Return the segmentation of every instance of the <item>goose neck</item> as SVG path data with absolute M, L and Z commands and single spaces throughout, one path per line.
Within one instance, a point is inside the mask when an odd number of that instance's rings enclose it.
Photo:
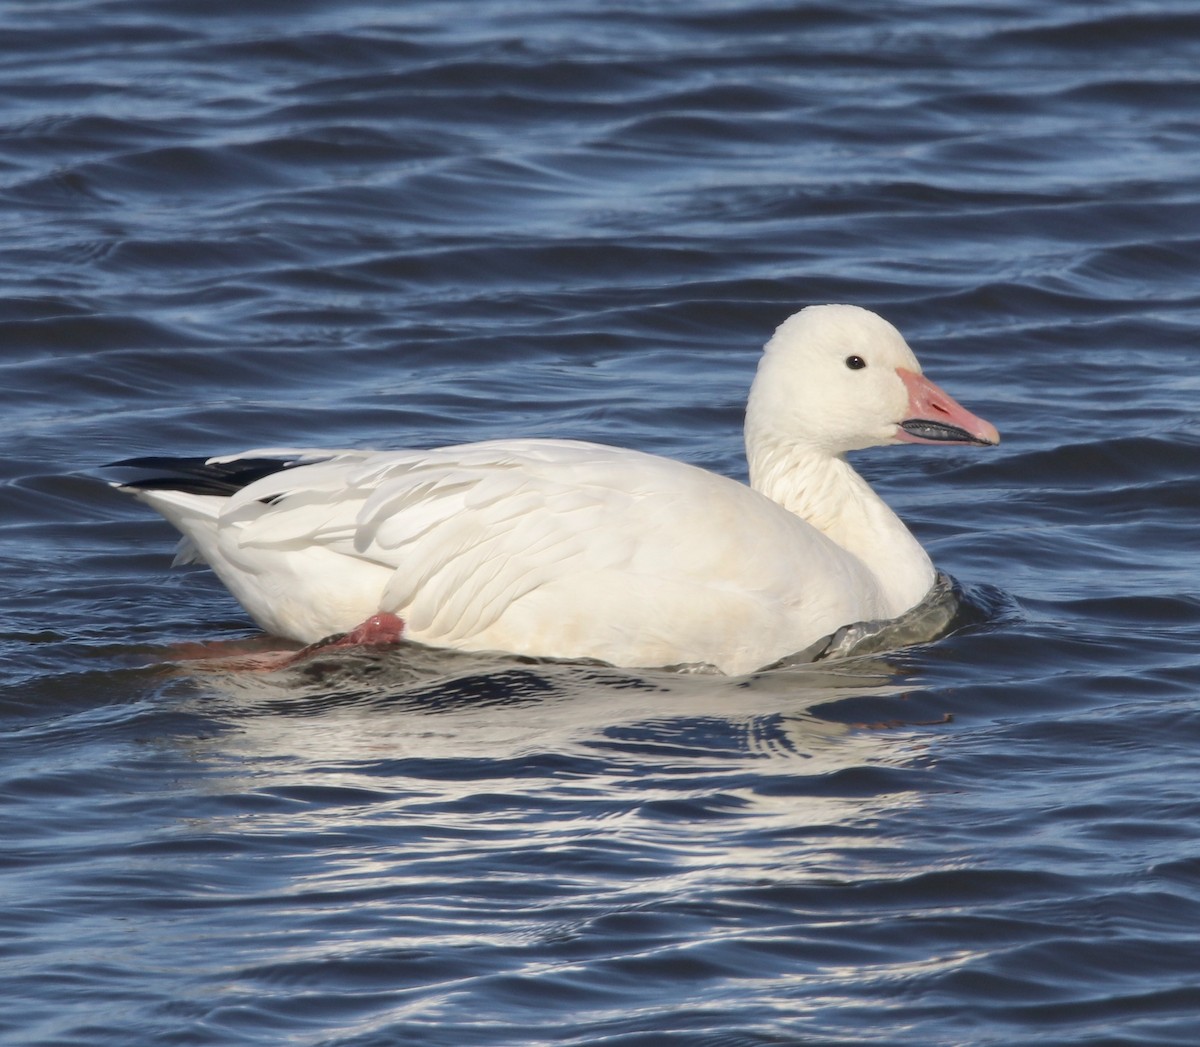
M 935 574 L 931 561 L 906 526 L 844 458 L 811 447 L 760 442 L 748 450 L 751 486 L 804 520 L 864 563 L 879 581 L 896 616 L 919 602 L 933 585 Z

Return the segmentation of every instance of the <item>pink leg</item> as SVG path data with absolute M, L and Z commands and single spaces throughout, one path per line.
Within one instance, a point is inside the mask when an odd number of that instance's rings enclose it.
M 398 642 L 402 637 L 406 624 L 400 617 L 388 612 L 381 612 L 374 615 L 335 641 L 337 645 L 369 645 L 390 644 Z
M 243 657 L 252 659 L 262 655 L 269 657 L 282 657 L 295 653 L 294 646 L 288 641 L 264 634 L 256 636 L 224 640 L 182 642 L 171 645 L 169 649 L 172 660 L 191 662 L 213 661 L 218 662 L 233 661 Z
M 185 660 L 207 660 L 213 668 L 253 670 L 270 672 L 301 663 L 310 657 L 330 648 L 365 646 L 379 646 L 397 643 L 402 637 L 406 625 L 401 618 L 388 612 L 381 612 L 372 616 L 348 632 L 327 637 L 308 645 L 297 651 L 272 650 L 271 645 L 285 642 L 266 637 L 235 641 L 230 641 L 181 646 L 180 653 Z
M 401 639 L 406 623 L 397 616 L 388 612 L 380 612 L 370 617 L 348 632 L 327 637 L 305 647 L 287 659 L 286 665 L 295 664 L 327 648 L 336 647 L 371 646 L 394 644 Z

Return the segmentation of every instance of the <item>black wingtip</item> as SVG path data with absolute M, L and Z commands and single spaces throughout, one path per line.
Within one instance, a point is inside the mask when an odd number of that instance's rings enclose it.
M 168 490 L 201 495 L 230 496 L 258 480 L 296 465 L 296 459 L 268 458 L 247 458 L 216 462 L 202 457 L 145 456 L 111 463 L 103 468 L 127 471 L 133 476 L 115 482 L 119 488 L 136 491 Z

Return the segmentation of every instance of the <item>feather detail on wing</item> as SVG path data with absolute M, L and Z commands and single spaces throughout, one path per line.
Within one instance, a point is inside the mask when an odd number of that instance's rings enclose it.
M 673 650 L 670 636 L 694 635 L 698 661 L 739 635 L 779 633 L 785 646 L 800 617 L 830 622 L 846 612 L 841 594 L 875 586 L 862 565 L 802 520 L 742 484 L 691 466 L 634 451 L 563 441 L 497 441 L 425 451 L 379 452 L 315 452 L 247 485 L 227 499 L 218 522 L 228 561 L 287 563 L 297 591 L 293 617 L 381 610 L 401 615 L 410 637 L 434 644 L 645 660 Z M 329 616 L 322 625 L 327 633 L 351 626 Z M 257 597 L 246 585 L 239 597 L 250 606 Z M 288 628 L 291 636 L 317 627 Z M 261 460 L 269 452 L 246 452 Z

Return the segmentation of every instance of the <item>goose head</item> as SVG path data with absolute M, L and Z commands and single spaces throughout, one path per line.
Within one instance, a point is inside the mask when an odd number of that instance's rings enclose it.
M 781 323 L 764 349 L 747 407 L 747 444 L 753 446 L 807 448 L 834 457 L 865 447 L 905 442 L 992 445 L 999 443 L 997 428 L 968 411 L 922 374 L 919 362 L 897 329 L 874 312 L 851 305 L 822 305 L 805 308 Z

